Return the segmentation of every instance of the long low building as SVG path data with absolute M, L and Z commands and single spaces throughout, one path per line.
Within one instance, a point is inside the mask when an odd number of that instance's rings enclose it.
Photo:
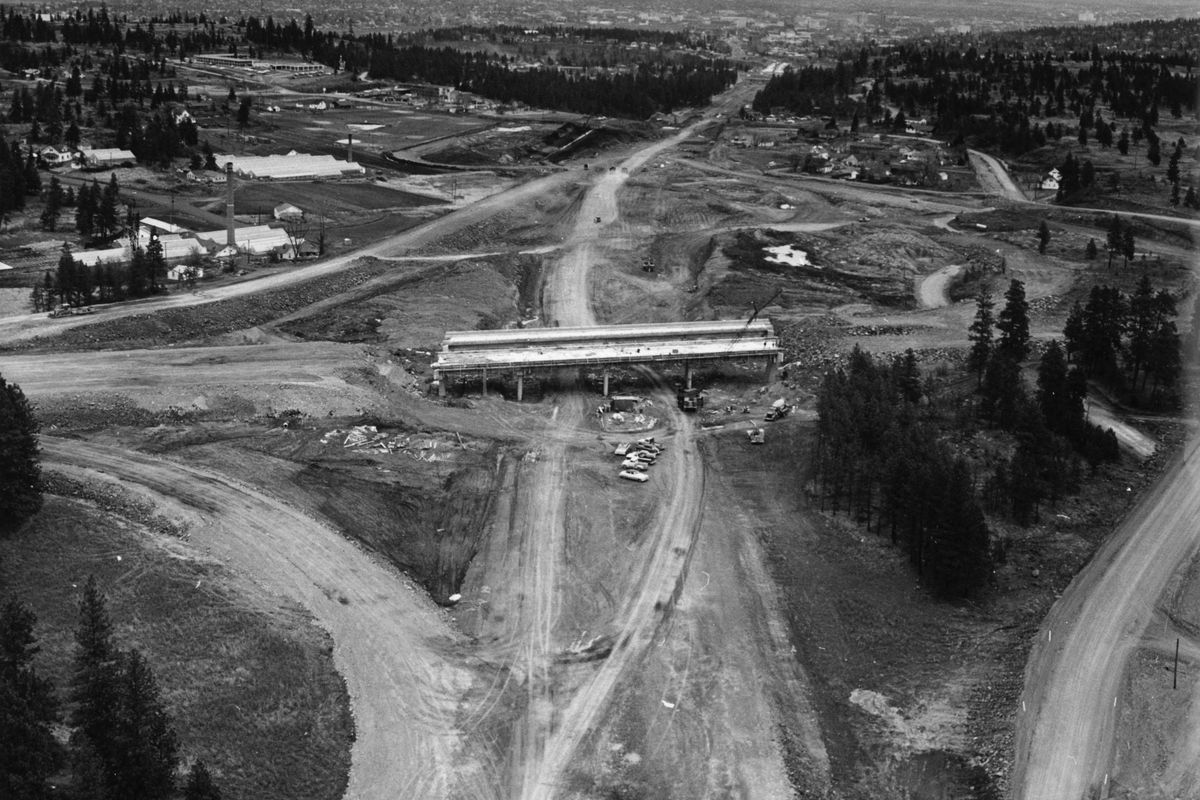
M 366 171 L 362 165 L 337 159 L 327 154 L 320 155 L 302 154 L 293 152 L 285 155 L 245 156 L 225 154 L 214 156 L 218 164 L 232 163 L 235 174 L 246 179 L 269 180 L 294 180 L 363 176 Z
M 716 321 L 486 331 L 455 331 L 446 333 L 441 352 L 432 365 L 441 395 L 445 393 L 445 379 L 451 375 L 481 374 L 485 382 L 489 371 L 515 371 L 518 379 L 518 399 L 521 394 L 524 372 L 535 369 L 662 363 L 683 364 L 689 388 L 692 365 L 699 362 L 718 360 L 764 359 L 771 371 L 781 357 L 778 339 L 769 320 L 720 320 Z M 609 387 L 605 374 L 605 394 Z
M 285 229 L 272 227 L 265 225 L 257 225 L 234 228 L 234 243 L 240 252 L 261 255 L 277 252 L 288 259 L 295 244 Z M 195 233 L 195 237 L 216 248 L 227 244 L 228 236 L 227 228 L 219 230 Z

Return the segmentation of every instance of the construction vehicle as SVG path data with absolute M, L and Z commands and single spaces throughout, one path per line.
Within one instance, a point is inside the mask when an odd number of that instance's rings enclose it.
M 700 389 L 696 388 L 679 388 L 677 391 L 677 403 L 679 408 L 684 411 L 696 411 L 704 407 L 704 399 Z
M 52 318 L 77 315 L 85 315 L 94 313 L 94 309 L 90 306 L 79 306 L 61 305 L 50 311 L 48 316 Z
M 781 419 L 791 413 L 793 407 L 781 398 L 774 402 L 764 417 L 765 421 L 770 422 Z
M 765 444 L 765 430 L 761 427 L 757 427 L 747 431 L 748 439 L 750 444 Z

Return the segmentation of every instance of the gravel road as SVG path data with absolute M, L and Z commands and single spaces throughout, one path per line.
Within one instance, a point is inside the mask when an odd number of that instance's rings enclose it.
M 1152 618 L 1156 602 L 1174 571 L 1197 551 L 1196 522 L 1200 517 L 1200 468 L 1194 443 L 1173 465 L 1072 583 L 1047 618 L 1030 658 L 1017 731 L 1016 759 L 1012 782 L 1021 800 L 1060 800 L 1090 796 L 1086 793 L 1101 789 L 1114 763 L 1113 724 L 1125 666 Z

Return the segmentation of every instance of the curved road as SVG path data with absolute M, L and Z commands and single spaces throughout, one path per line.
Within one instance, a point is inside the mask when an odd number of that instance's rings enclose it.
M 459 698 L 469 682 L 466 674 L 441 654 L 459 639 L 425 593 L 324 524 L 283 503 L 218 473 L 113 447 L 43 435 L 42 448 L 48 465 L 144 488 L 161 505 L 188 520 L 187 540 L 251 583 L 292 600 L 309 610 L 334 641 L 334 663 L 348 685 L 356 730 L 346 800 L 376 800 L 395 797 L 434 798 L 449 796 L 453 777 L 474 774 L 460 753 L 459 733 L 453 724 Z M 471 794 L 487 798 L 485 789 Z
M 1027 800 L 1076 800 L 1102 788 L 1113 764 L 1113 725 L 1124 673 L 1133 649 L 1138 646 L 1170 577 L 1197 551 L 1196 523 L 1200 518 L 1200 472 L 1195 443 L 1190 445 L 1072 583 L 1045 621 L 1029 662 L 1018 727 L 1013 782 L 1017 797 Z

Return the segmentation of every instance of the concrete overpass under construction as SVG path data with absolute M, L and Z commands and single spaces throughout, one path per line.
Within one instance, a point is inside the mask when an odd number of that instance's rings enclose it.
M 517 400 L 522 400 L 524 376 L 531 371 L 571 367 L 594 367 L 603 369 L 605 396 L 610 392 L 608 367 L 617 365 L 674 364 L 683 365 L 687 388 L 691 388 L 693 366 L 698 363 L 719 360 L 764 360 L 769 381 L 781 357 L 778 339 L 770 321 L 753 319 L 578 327 L 563 327 L 484 331 L 448 331 L 437 359 L 432 364 L 440 395 L 445 396 L 447 379 L 452 376 L 481 378 L 486 395 L 488 372 L 514 372 L 517 384 Z

